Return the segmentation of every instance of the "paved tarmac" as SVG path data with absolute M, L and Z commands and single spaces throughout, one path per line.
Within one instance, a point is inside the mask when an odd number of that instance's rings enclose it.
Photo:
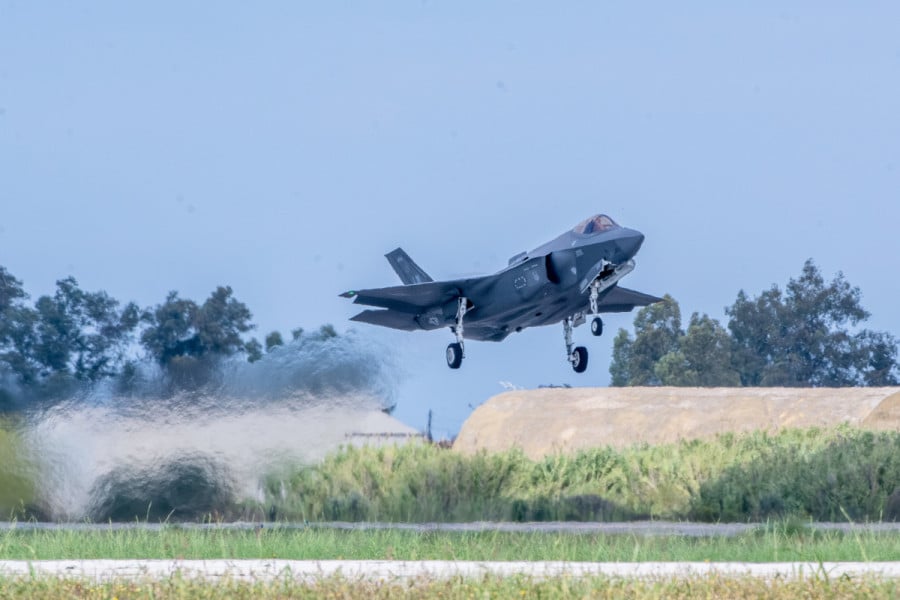
M 50 561 L 0 561 L 0 576 L 13 577 L 45 576 L 84 579 L 95 581 L 160 579 L 177 574 L 214 581 L 223 578 L 250 581 L 267 581 L 286 577 L 296 581 L 315 582 L 328 577 L 341 576 L 350 580 L 399 581 L 420 578 L 444 578 L 455 577 L 480 578 L 486 575 L 503 576 L 522 575 L 539 578 L 567 575 L 575 577 L 596 576 L 631 578 L 697 578 L 713 575 L 733 577 L 784 578 L 823 577 L 833 578 L 850 577 L 900 578 L 900 562 L 834 562 L 820 563 L 798 562 L 762 563 L 730 562 L 673 562 L 595 563 L 545 561 L 534 562 L 418 561 L 368 561 L 334 560 L 312 561 L 269 560 L 54 560 Z

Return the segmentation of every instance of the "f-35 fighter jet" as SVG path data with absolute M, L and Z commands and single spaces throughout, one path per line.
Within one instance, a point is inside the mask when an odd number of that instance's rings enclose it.
M 585 372 L 588 360 L 588 350 L 582 346 L 574 347 L 572 338 L 573 328 L 586 322 L 587 315 L 591 317 L 590 331 L 596 336 L 602 335 L 603 325 L 599 313 L 630 312 L 634 307 L 649 305 L 662 299 L 621 287 L 617 283 L 636 267 L 633 259 L 645 238 L 640 232 L 620 226 L 608 216 L 601 214 L 587 219 L 563 234 L 530 252 L 523 252 L 511 258 L 507 267 L 493 275 L 435 282 L 400 247 L 385 255 L 404 285 L 391 287 L 345 292 L 340 296 L 354 299 L 355 303 L 378 308 L 359 313 L 350 320 L 410 331 L 449 327 L 457 340 L 447 346 L 446 357 L 449 368 L 458 369 L 465 355 L 465 340 L 501 341 L 513 332 L 519 332 L 528 327 L 563 323 L 567 357 L 575 372 Z

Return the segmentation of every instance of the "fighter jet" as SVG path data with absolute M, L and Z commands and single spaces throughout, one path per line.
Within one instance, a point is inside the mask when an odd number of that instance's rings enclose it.
M 620 226 L 608 215 L 598 214 L 583 221 L 565 233 L 529 252 L 519 253 L 510 259 L 507 267 L 492 275 L 436 282 L 399 247 L 385 256 L 404 285 L 346 292 L 340 295 L 357 303 L 378 308 L 357 313 L 351 320 L 408 331 L 447 328 L 456 336 L 446 349 L 447 365 L 458 370 L 465 355 L 465 340 L 501 341 L 511 334 L 531 327 L 563 323 L 567 359 L 576 373 L 583 373 L 587 369 L 588 351 L 584 346 L 573 346 L 573 329 L 591 319 L 590 330 L 595 337 L 603 334 L 603 322 L 599 314 L 625 312 L 660 301 L 657 297 L 618 286 L 619 281 L 635 268 L 634 258 L 645 238 L 640 232 Z

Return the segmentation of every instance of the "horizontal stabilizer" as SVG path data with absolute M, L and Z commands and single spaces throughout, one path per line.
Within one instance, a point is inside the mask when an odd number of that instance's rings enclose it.
M 420 328 L 413 315 L 408 313 L 402 313 L 390 310 L 366 310 L 351 318 L 352 321 L 362 322 L 407 331 L 412 331 Z
M 662 301 L 662 298 L 657 297 L 618 286 L 614 286 L 611 290 L 600 299 L 599 306 L 601 312 L 628 312 L 637 307 L 647 306 L 654 303 Z
M 405 285 L 433 282 L 433 279 L 418 266 L 401 248 L 398 248 L 385 255 L 394 270 Z

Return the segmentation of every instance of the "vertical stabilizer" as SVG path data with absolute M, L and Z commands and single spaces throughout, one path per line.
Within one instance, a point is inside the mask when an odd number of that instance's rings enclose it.
M 401 248 L 398 248 L 385 255 L 394 270 L 405 285 L 431 282 L 434 280 L 418 266 Z

